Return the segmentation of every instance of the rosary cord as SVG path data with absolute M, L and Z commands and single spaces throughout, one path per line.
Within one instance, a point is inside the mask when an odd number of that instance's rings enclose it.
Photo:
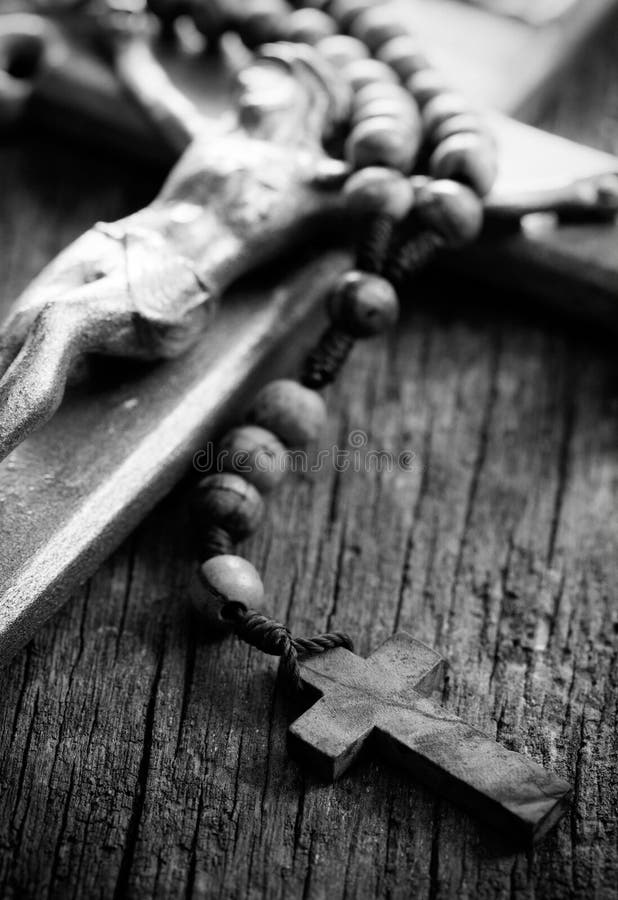
M 315 655 L 339 647 L 353 651 L 353 642 L 347 634 L 340 632 L 330 632 L 307 638 L 294 638 L 284 625 L 256 611 L 230 604 L 229 608 L 222 611 L 223 617 L 232 619 L 234 632 L 242 641 L 270 655 L 279 656 L 281 660 L 280 666 L 284 678 L 294 691 L 300 692 L 303 686 L 299 661 L 299 656 Z
M 430 263 L 445 244 L 444 240 L 436 231 L 422 230 L 413 235 L 401 238 L 391 246 L 383 271 L 383 275 L 395 288 L 399 293 L 406 287 L 410 280 Z

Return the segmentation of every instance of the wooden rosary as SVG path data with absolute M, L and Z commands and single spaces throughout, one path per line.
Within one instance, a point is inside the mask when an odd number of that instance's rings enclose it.
M 571 786 L 531 760 L 507 750 L 427 698 L 443 677 L 444 661 L 438 654 L 401 631 L 388 640 L 367 661 L 353 655 L 350 637 L 338 631 L 300 639 L 258 610 L 265 594 L 261 579 L 251 562 L 233 553 L 233 545 L 257 529 L 263 514 L 262 495 L 276 487 L 285 473 L 286 452 L 316 441 L 326 420 L 325 404 L 318 392 L 335 379 L 355 341 L 381 333 L 397 321 L 400 295 L 413 277 L 442 249 L 462 246 L 478 237 L 483 223 L 483 198 L 491 189 L 497 169 L 494 144 L 482 121 L 458 94 L 449 91 L 416 44 L 387 10 L 367 0 L 334 0 L 289 12 L 276 1 L 230 12 L 212 2 L 192 9 L 197 25 L 211 41 L 233 27 L 249 48 L 262 47 L 261 56 L 281 66 L 299 58 L 320 79 L 326 69 L 331 92 L 333 68 L 352 92 L 349 135 L 334 134 L 352 171 L 342 187 L 346 210 L 360 224 L 355 268 L 340 277 L 327 298 L 331 323 L 307 358 L 298 380 L 281 379 L 268 384 L 256 395 L 245 425 L 230 430 L 219 443 L 225 471 L 203 477 L 197 488 L 196 508 L 202 540 L 201 561 L 191 583 L 191 601 L 211 630 L 232 631 L 248 644 L 281 658 L 282 672 L 293 689 L 311 688 L 323 696 L 290 729 L 290 747 L 328 779 L 341 776 L 369 741 L 381 754 L 412 771 L 425 782 L 521 839 L 537 839 L 549 830 L 566 808 Z M 180 8 L 175 4 L 152 0 L 152 8 L 169 23 Z M 416 166 L 429 174 L 409 175 Z
M 392 328 L 411 280 L 437 253 L 474 242 L 483 227 L 484 204 L 497 172 L 496 147 L 481 117 L 450 89 L 388 7 L 366 0 L 326 0 L 293 10 L 282 0 L 261 0 L 251 3 L 151 0 L 151 8 L 169 28 L 177 15 L 189 12 L 210 43 L 232 29 L 256 55 L 236 76 L 240 91 L 238 123 L 231 128 L 207 121 L 155 66 L 144 43 L 133 39 L 141 19 L 132 0 L 107 0 L 105 33 L 118 75 L 180 158 L 154 202 L 118 222 L 97 224 L 47 266 L 16 303 L 0 337 L 0 459 L 56 411 L 74 362 L 91 353 L 149 359 L 176 356 L 195 343 L 210 321 L 222 292 L 236 279 L 328 226 L 356 236 L 355 267 L 341 276 L 328 295 L 329 325 L 303 364 L 298 380 L 282 379 L 267 384 L 255 397 L 246 424 L 228 431 L 219 445 L 225 470 L 206 475 L 197 486 L 196 507 L 202 544 L 191 588 L 192 602 L 211 630 L 233 632 L 249 644 L 281 658 L 281 670 L 292 689 L 311 689 L 322 697 L 290 728 L 290 747 L 328 779 L 340 776 L 367 745 L 518 839 L 534 840 L 546 833 L 567 809 L 570 784 L 524 756 L 508 750 L 429 699 L 445 671 L 443 657 L 402 631 L 392 636 L 367 660 L 354 655 L 349 636 L 336 632 L 299 639 L 259 610 L 265 594 L 259 573 L 232 549 L 260 525 L 264 495 L 285 475 L 287 453 L 317 441 L 327 416 L 320 391 L 336 378 L 355 342 Z

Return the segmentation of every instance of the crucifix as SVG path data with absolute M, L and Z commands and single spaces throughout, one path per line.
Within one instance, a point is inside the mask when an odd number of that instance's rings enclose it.
M 570 784 L 525 756 L 506 749 L 430 699 L 431 692 L 440 686 L 446 661 L 440 655 L 404 632 L 398 632 L 374 651 L 369 659 L 363 659 L 342 647 L 300 662 L 303 682 L 322 697 L 290 727 L 289 742 L 292 752 L 325 778 L 334 779 L 342 775 L 366 747 L 413 774 L 421 782 L 520 840 L 536 841 L 549 831 L 568 807 Z
M 93 352 L 150 359 L 173 357 L 184 352 L 209 325 L 219 295 L 242 274 L 270 260 L 308 234 L 340 221 L 345 203 L 339 190 L 350 170 L 325 154 L 321 143 L 346 115 L 347 94 L 310 53 L 274 45 L 240 75 L 240 114 L 238 127 L 206 126 L 200 115 L 164 79 L 141 42 L 111 34 L 116 66 L 126 87 L 147 111 L 152 125 L 177 152 L 189 147 L 154 204 L 120 222 L 96 226 L 54 262 L 21 298 L 4 330 L 1 436 L 3 456 L 15 450 L 28 435 L 51 418 L 61 402 L 71 369 L 82 356 Z M 328 648 L 323 656 L 299 663 L 304 682 L 323 691 L 326 697 L 292 728 L 292 742 L 329 774 L 337 777 L 369 737 L 384 751 L 501 824 L 529 837 L 538 837 L 558 818 L 569 787 L 534 764 L 507 752 L 420 696 L 433 682 L 442 665 L 422 658 L 429 652 L 399 634 L 367 664 L 340 645 Z M 486 215 L 504 225 L 536 211 L 609 221 L 615 211 L 615 160 L 599 155 L 582 154 L 558 141 L 530 135 L 524 128 L 497 120 L 499 146 L 512 150 L 530 139 L 534 151 L 545 142 L 562 149 L 574 171 L 556 185 L 537 185 L 525 192 L 499 185 L 486 201 Z M 19 647 L 56 605 L 69 578 L 84 577 L 75 561 L 95 543 L 90 529 L 87 547 L 72 547 L 73 565 L 65 564 L 61 579 L 28 563 L 5 584 L 1 645 L 9 652 Z M 229 573 L 207 571 L 197 585 L 198 602 L 227 599 Z M 158 484 L 169 483 L 182 466 L 168 456 L 157 472 Z M 550 271 L 565 257 L 558 235 L 545 267 Z M 134 500 L 122 499 L 127 514 L 114 532 L 117 539 L 132 520 Z M 258 589 L 250 571 L 239 572 L 251 598 Z M 220 507 L 230 499 L 218 484 L 215 489 Z M 238 522 L 238 509 L 225 509 L 229 522 Z M 381 688 L 382 673 L 392 681 L 388 693 Z M 69 535 L 63 531 L 54 543 L 56 552 Z M 237 627 L 247 639 L 250 625 L 243 620 Z M 244 510 L 253 497 L 237 494 Z M 278 652 L 287 639 L 277 630 Z M 100 502 L 104 487 L 88 499 Z M 398 675 L 387 661 L 399 659 Z M 469 266 L 463 254 L 454 264 Z M 520 259 L 531 253 L 525 244 Z M 24 582 L 24 568 L 33 578 Z M 23 583 L 34 589 L 24 595 Z

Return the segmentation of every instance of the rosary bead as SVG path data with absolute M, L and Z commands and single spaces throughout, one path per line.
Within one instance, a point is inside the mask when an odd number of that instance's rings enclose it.
M 410 35 L 406 34 L 392 38 L 384 43 L 376 52 L 376 58 L 385 63 L 396 72 L 400 79 L 404 82 L 417 72 L 428 67 L 428 61 L 417 40 Z
M 431 136 L 433 144 L 436 146 L 444 140 L 454 134 L 469 133 L 482 134 L 484 131 L 484 125 L 479 115 L 472 113 L 463 113 L 449 118 L 436 127 Z
M 352 21 L 350 27 L 351 34 L 358 38 L 366 44 L 372 52 L 376 51 L 392 38 L 400 37 L 406 35 L 406 29 L 398 20 L 397 16 L 390 7 L 377 5 L 370 7 L 360 12 Z
M 355 18 L 364 11 L 374 6 L 376 0 L 332 0 L 329 8 L 329 12 L 343 31 L 349 31 Z
M 487 136 L 470 133 L 462 133 L 452 135 L 439 144 L 432 154 L 429 165 L 430 172 L 435 178 L 455 179 L 470 186 L 481 196 L 485 196 L 493 186 L 497 173 L 497 155 L 493 143 Z
M 449 180 L 435 180 L 422 185 L 415 191 L 415 213 L 422 224 L 438 233 L 452 247 L 459 247 L 474 240 L 480 233 L 483 221 L 483 205 L 478 196 L 469 188 L 455 181 Z
M 348 209 L 353 215 L 363 216 L 368 215 L 386 215 L 395 220 L 399 221 L 405 218 L 409 212 L 413 202 L 414 190 L 411 180 L 406 178 L 397 170 L 381 167 L 366 167 L 352 174 L 347 180 L 343 189 Z
M 287 379 L 279 379 L 269 383 L 258 392 L 249 414 L 250 421 L 273 432 L 289 447 L 302 447 L 317 439 L 326 424 L 326 409 L 323 399 L 314 391 L 293 380 Z
M 354 91 L 358 91 L 365 86 L 375 82 L 397 83 L 397 76 L 388 66 L 377 60 L 368 58 L 353 61 L 344 67 L 343 71 L 343 75 L 348 81 Z
M 258 426 L 247 425 L 235 428 L 228 432 L 219 443 L 219 451 L 225 469 L 243 476 L 251 484 L 263 494 L 276 487 L 282 480 L 286 471 L 286 450 L 278 438 L 270 431 Z
M 325 38 L 335 35 L 337 28 L 336 23 L 328 14 L 317 9 L 303 8 L 294 11 L 285 19 L 284 32 L 285 39 L 294 42 L 315 45 Z
M 254 531 L 263 516 L 264 504 L 256 488 L 242 477 L 232 472 L 208 475 L 198 483 L 195 501 L 196 511 L 211 523 L 226 530 L 234 541 L 242 540 Z
M 415 98 L 418 104 L 422 107 L 433 98 L 446 91 L 448 87 L 440 74 L 434 68 L 426 68 L 417 72 L 408 79 L 405 86 L 412 94 Z
M 431 136 L 439 126 L 452 117 L 470 112 L 470 106 L 461 95 L 453 92 L 444 92 L 432 98 L 425 104 L 422 115 L 424 130 L 426 134 Z
M 322 39 L 316 45 L 316 49 L 321 56 L 337 69 L 341 69 L 354 61 L 368 58 L 368 51 L 364 44 L 351 36 L 337 34 Z
M 196 568 L 191 581 L 189 591 L 191 602 L 205 624 L 214 630 L 221 631 L 231 628 L 231 621 L 224 616 L 225 606 L 237 606 L 243 610 L 261 606 L 264 598 L 263 584 L 259 574 L 255 568 L 247 559 L 231 554 L 223 554 L 212 557 Z
M 348 331 L 356 337 L 369 337 L 380 333 L 396 323 L 399 313 L 399 305 L 396 293 L 390 282 L 379 276 L 355 270 L 351 270 L 340 277 L 329 296 L 328 303 L 329 311 L 334 323 Z
M 418 148 L 418 142 L 412 132 L 392 117 L 384 116 L 368 118 L 358 123 L 352 130 L 345 143 L 345 158 L 356 169 L 372 166 L 384 166 L 400 170 L 405 173 L 410 171 L 414 162 Z

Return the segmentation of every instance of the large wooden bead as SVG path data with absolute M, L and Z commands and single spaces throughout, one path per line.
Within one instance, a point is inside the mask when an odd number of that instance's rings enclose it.
M 283 28 L 285 39 L 290 41 L 315 45 L 320 41 L 335 34 L 337 30 L 336 23 L 328 14 L 317 9 L 306 8 L 293 11 L 286 19 Z
M 376 57 L 394 70 L 400 78 L 404 82 L 421 69 L 427 68 L 428 62 L 419 42 L 410 35 L 401 35 L 390 39 L 380 46 L 376 53 Z
M 225 614 L 233 611 L 233 607 L 243 610 L 262 606 L 264 595 L 263 585 L 259 574 L 253 565 L 242 557 L 230 554 L 223 554 L 211 558 L 195 569 L 189 588 L 189 593 L 192 604 L 206 625 L 214 631 L 223 631 L 231 628 L 231 617 Z
M 497 155 L 495 146 L 486 136 L 472 133 L 453 134 L 439 144 L 431 155 L 429 166 L 430 173 L 436 178 L 455 179 L 470 186 L 481 196 L 485 196 L 493 186 L 497 173 Z
M 480 116 L 473 113 L 464 113 L 450 117 L 434 129 L 431 138 L 434 145 L 436 146 L 444 140 L 454 134 L 467 133 L 483 134 L 485 131 L 485 127 Z
M 341 70 L 350 63 L 362 59 L 367 59 L 369 55 L 368 50 L 363 43 L 352 37 L 347 35 L 334 35 L 324 38 L 316 44 L 316 51 L 337 69 Z
M 415 192 L 415 214 L 420 222 L 443 237 L 449 246 L 458 247 L 470 242 L 478 236 L 481 230 L 483 221 L 483 209 L 482 202 L 472 190 L 457 182 L 450 180 L 439 180 L 422 183 Z
M 239 474 L 262 493 L 270 491 L 280 483 L 285 475 L 287 452 L 280 440 L 270 431 L 255 425 L 248 425 L 232 429 L 223 437 L 219 444 L 219 457 L 225 470 Z
M 403 220 L 408 214 L 412 205 L 414 194 L 413 183 L 399 171 L 382 167 L 366 167 L 352 174 L 347 180 L 344 186 L 344 193 L 347 207 L 351 214 L 358 217 L 383 214 L 391 217 L 396 220 Z
M 368 166 L 384 166 L 396 169 L 406 173 L 411 170 L 418 151 L 418 137 L 394 118 L 386 116 L 376 116 L 361 121 L 353 128 L 345 143 L 345 157 L 354 168 L 359 169 Z
M 425 132 L 430 135 L 434 133 L 435 129 L 447 120 L 455 116 L 470 112 L 470 108 L 469 104 L 464 97 L 454 92 L 443 92 L 432 98 L 425 104 L 422 115 Z
M 432 99 L 442 93 L 448 90 L 448 86 L 439 72 L 432 68 L 426 68 L 417 72 L 407 79 L 405 86 L 412 94 L 420 106 L 422 107 Z
M 207 476 L 198 483 L 195 499 L 196 512 L 205 518 L 207 524 L 211 524 L 223 529 L 229 534 L 233 541 L 239 541 L 251 534 L 259 524 L 263 516 L 264 506 L 262 499 L 256 488 L 245 479 L 237 474 L 224 472 Z
M 352 270 L 340 277 L 329 296 L 328 303 L 329 311 L 334 322 L 357 337 L 368 337 L 380 333 L 396 323 L 399 313 L 399 305 L 396 293 L 390 282 L 379 276 L 359 271 Z
M 349 83 L 354 91 L 357 91 L 369 84 L 376 82 L 397 83 L 397 76 L 390 68 L 383 63 L 377 60 L 368 58 L 356 60 L 345 66 L 342 73 Z
M 273 432 L 289 447 L 302 447 L 318 438 L 326 423 L 326 409 L 323 399 L 314 391 L 293 380 L 279 379 L 269 383 L 259 391 L 249 413 L 249 420 Z
M 332 0 L 328 10 L 330 14 L 340 26 L 343 31 L 349 31 L 355 18 L 362 12 L 374 6 L 375 0 Z
M 389 40 L 406 34 L 406 28 L 398 19 L 397 13 L 393 14 L 392 7 L 388 6 L 371 6 L 354 17 L 351 23 L 350 30 L 353 35 L 361 40 L 374 52 L 384 45 Z

